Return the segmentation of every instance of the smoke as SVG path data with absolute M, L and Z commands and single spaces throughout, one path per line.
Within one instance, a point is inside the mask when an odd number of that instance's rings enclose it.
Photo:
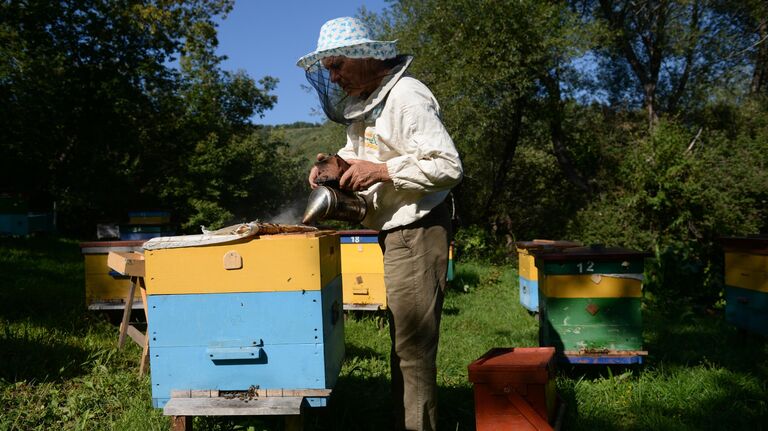
M 306 205 L 306 199 L 301 199 L 290 203 L 284 204 L 278 211 L 277 215 L 267 218 L 269 223 L 282 224 L 300 224 L 303 217 L 303 212 Z

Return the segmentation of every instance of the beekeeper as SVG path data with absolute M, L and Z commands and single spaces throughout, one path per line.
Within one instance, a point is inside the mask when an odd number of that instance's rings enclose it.
M 449 192 L 462 179 L 462 165 L 454 144 L 440 118 L 440 105 L 425 84 L 406 73 L 414 57 L 398 54 L 395 41 L 373 41 L 371 30 L 360 20 L 348 16 L 327 21 L 321 28 L 316 50 L 300 58 L 297 64 L 305 70 L 308 80 L 317 91 L 324 111 L 330 120 L 347 125 L 347 143 L 337 153 L 351 165 L 339 180 L 341 188 L 358 192 L 365 198 L 368 209 L 362 225 L 380 231 L 379 241 L 384 257 L 384 276 L 387 295 L 391 341 L 391 366 L 395 429 L 434 430 L 436 426 L 436 360 L 440 323 L 446 280 L 451 217 L 445 200 Z M 316 187 L 317 170 L 313 168 L 309 176 L 310 186 Z

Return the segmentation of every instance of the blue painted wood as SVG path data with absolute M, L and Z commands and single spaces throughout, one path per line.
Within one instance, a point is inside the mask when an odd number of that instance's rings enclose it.
M 525 308 L 534 313 L 539 311 L 538 284 L 538 280 L 531 280 L 521 276 L 519 278 L 519 292 L 520 302 Z
M 726 302 L 725 313 L 725 317 L 726 321 L 740 328 L 756 333 L 768 336 L 768 292 L 764 292 L 736 287 L 726 285 L 724 289 Z
M 607 355 L 603 356 L 597 355 L 565 355 L 561 357 L 561 361 L 573 364 L 603 364 L 607 365 L 618 364 L 642 364 L 643 360 L 643 355 L 633 355 L 623 356 Z
M 246 390 L 251 386 L 267 389 L 314 389 L 333 388 L 339 373 L 344 352 L 341 278 L 337 277 L 320 291 L 259 292 L 245 293 L 168 295 L 149 295 L 148 300 L 148 312 L 153 406 L 162 408 L 170 397 L 171 390 L 198 389 Z
M 378 235 L 340 235 L 340 243 L 342 244 L 373 243 L 378 243 Z

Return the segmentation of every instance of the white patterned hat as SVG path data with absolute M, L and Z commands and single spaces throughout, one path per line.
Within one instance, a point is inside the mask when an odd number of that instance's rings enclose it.
M 375 58 L 381 60 L 397 57 L 396 41 L 377 41 L 371 39 L 372 33 L 368 26 L 358 19 L 351 17 L 341 17 L 326 22 L 321 28 L 316 50 L 302 57 L 297 61 L 297 65 L 305 70 L 322 58 L 333 56 L 343 56 L 353 58 Z

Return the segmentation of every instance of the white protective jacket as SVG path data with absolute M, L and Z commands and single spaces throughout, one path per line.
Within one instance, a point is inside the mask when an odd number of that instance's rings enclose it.
M 391 181 L 376 184 L 360 194 L 367 200 L 368 212 L 362 224 L 371 229 L 387 230 L 406 225 L 419 220 L 445 199 L 451 188 L 459 183 L 463 174 L 460 158 L 453 142 L 441 121 L 439 104 L 429 89 L 415 78 L 406 75 L 385 83 L 368 105 L 386 97 L 380 113 L 374 122 L 358 121 L 347 127 L 347 145 L 337 153 L 343 159 L 360 159 L 378 163 L 386 163 Z

